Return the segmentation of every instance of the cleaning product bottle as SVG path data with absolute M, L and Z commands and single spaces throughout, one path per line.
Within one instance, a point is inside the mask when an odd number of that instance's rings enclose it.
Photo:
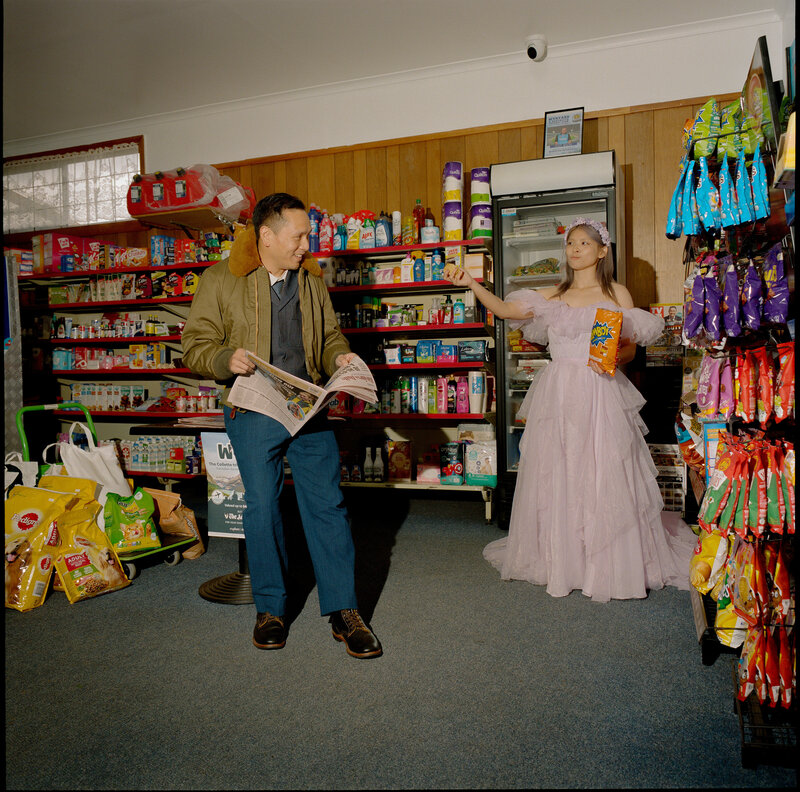
M 319 244 L 319 252 L 323 254 L 331 254 L 334 248 L 334 242 L 335 226 L 332 220 L 329 216 L 325 209 L 320 227 Z
M 375 229 L 375 247 L 384 247 L 391 246 L 392 242 L 392 226 L 388 216 L 385 211 L 381 211 Z
M 465 307 L 463 302 L 461 298 L 457 298 L 454 303 L 453 308 L 453 323 L 464 323 L 465 319 Z
M 441 323 L 439 299 L 438 297 L 432 297 L 432 304 L 429 310 L 429 325 L 437 325 Z
M 451 300 L 450 295 L 447 295 L 444 303 L 442 307 L 442 324 L 453 324 L 453 304 Z
M 358 248 L 369 249 L 375 248 L 376 244 L 376 226 L 374 216 L 371 212 L 362 212 L 363 215 Z
M 418 198 L 412 212 L 413 224 L 413 233 L 414 237 L 412 245 L 420 243 L 421 233 L 425 220 L 425 208 L 422 204 L 420 199 Z
M 363 481 L 374 481 L 374 467 L 372 451 L 371 447 L 367 447 L 365 453 L 363 468 Z
M 314 203 L 312 203 L 308 212 L 310 224 L 309 243 L 309 251 L 313 253 L 320 251 L 320 226 L 322 218 L 322 214 Z
M 375 447 L 373 465 L 373 481 L 379 482 L 384 480 L 384 466 L 381 446 Z

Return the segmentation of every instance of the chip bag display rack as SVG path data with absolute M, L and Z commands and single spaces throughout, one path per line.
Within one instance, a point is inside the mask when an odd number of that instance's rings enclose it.
M 199 540 L 199 536 L 194 535 L 189 537 L 159 531 L 159 546 L 140 550 L 118 550 L 117 555 L 129 580 L 138 576 L 140 567 L 145 559 L 153 560 L 162 554 L 164 563 L 169 566 L 175 566 L 183 560 L 182 551 Z M 56 410 L 78 410 L 82 412 L 88 428 L 96 444 L 97 440 L 96 429 L 88 409 L 80 402 L 61 402 L 53 404 L 31 405 L 20 408 L 16 414 L 16 424 L 21 443 L 23 461 L 30 461 L 30 449 L 24 426 L 24 417 L 26 413 Z

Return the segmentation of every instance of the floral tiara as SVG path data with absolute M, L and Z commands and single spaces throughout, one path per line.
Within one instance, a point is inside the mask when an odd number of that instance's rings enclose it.
M 587 226 L 593 228 L 599 235 L 604 246 L 610 245 L 610 237 L 607 229 L 605 225 L 597 221 L 583 217 L 578 217 L 573 220 L 567 228 L 564 236 L 565 244 L 572 229 L 579 226 Z

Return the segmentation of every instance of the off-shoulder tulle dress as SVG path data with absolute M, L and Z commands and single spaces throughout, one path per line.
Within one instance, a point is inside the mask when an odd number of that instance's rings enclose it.
M 689 564 L 697 539 L 678 514 L 664 511 L 653 462 L 643 436 L 648 430 L 638 413 L 646 401 L 619 369 L 614 376 L 600 375 L 587 366 L 590 333 L 598 306 L 622 310 L 610 301 L 584 307 L 571 307 L 559 300 L 547 300 L 534 290 L 520 290 L 509 296 L 535 314 L 531 319 L 509 322 L 511 329 L 522 328 L 526 340 L 548 344 L 552 361 L 535 376 L 518 414 L 527 421 L 520 443 L 520 460 L 508 536 L 488 544 L 483 556 L 500 571 L 502 579 L 517 579 L 547 586 L 547 593 L 558 598 L 578 589 L 596 601 L 647 597 L 647 591 L 668 585 L 689 589 Z M 623 309 L 622 337 L 644 345 L 656 339 L 663 329 L 663 319 L 640 309 Z

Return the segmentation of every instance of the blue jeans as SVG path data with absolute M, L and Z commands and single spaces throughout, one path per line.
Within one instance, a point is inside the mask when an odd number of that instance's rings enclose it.
M 337 610 L 357 608 L 354 575 L 355 554 L 349 520 L 340 488 L 340 465 L 337 441 L 324 416 L 313 418 L 294 438 L 279 422 L 257 412 L 237 410 L 232 418 L 230 407 L 224 406 L 225 427 L 232 444 L 245 491 L 243 522 L 253 597 L 258 611 L 285 616 L 287 593 L 285 583 L 287 556 L 279 499 L 283 488 L 283 459 L 285 454 L 291 468 L 299 509 L 317 584 L 321 615 L 325 615 Z

